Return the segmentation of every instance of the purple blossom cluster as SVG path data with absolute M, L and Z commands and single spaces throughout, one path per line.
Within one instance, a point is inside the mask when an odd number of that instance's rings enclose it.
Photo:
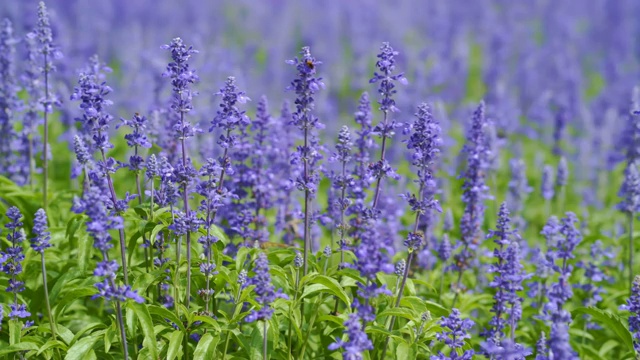
M 260 309 L 252 310 L 250 314 L 245 318 L 245 322 L 252 322 L 260 320 L 266 321 L 271 319 L 274 311 L 271 305 L 277 298 L 289 299 L 287 295 L 281 292 L 281 290 L 276 291 L 272 283 L 269 271 L 269 263 L 266 254 L 260 253 L 255 261 L 254 276 L 248 279 L 242 286 L 244 287 L 252 285 L 255 285 L 254 291 L 256 294 L 256 301 L 261 305 Z
M 11 311 L 9 312 L 8 317 L 13 320 L 30 317 L 31 313 L 27 309 L 26 304 L 21 302 L 18 298 L 18 294 L 25 290 L 25 283 L 18 278 L 23 271 L 23 267 L 22 263 L 25 258 L 24 251 L 22 243 L 25 239 L 25 234 L 22 228 L 23 224 L 22 220 L 23 216 L 17 207 L 11 207 L 6 211 L 6 216 L 10 221 L 4 226 L 7 231 L 6 238 L 10 245 L 5 248 L 0 254 L 0 264 L 2 272 L 6 274 L 10 277 L 5 291 L 12 295 L 12 301 L 9 305 Z

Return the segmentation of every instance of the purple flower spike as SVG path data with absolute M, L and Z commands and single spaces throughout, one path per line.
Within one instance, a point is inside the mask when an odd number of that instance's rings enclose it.
M 363 352 L 374 349 L 373 344 L 364 331 L 362 322 L 356 313 L 351 313 L 345 323 L 344 322 L 345 328 L 344 332 L 348 339 L 346 342 L 340 339 L 328 346 L 328 350 L 336 350 L 342 347 L 343 351 L 343 359 L 349 359 L 354 360 L 363 359 Z
M 47 216 L 44 209 L 39 209 L 35 215 L 33 228 L 33 232 L 34 236 L 31 240 L 31 246 L 36 252 L 43 253 L 45 249 L 51 247 L 50 240 L 51 239 L 47 224 Z
M 633 340 L 633 345 L 636 353 L 640 353 L 640 276 L 636 276 L 634 280 L 629 299 L 627 299 L 626 304 L 621 306 L 620 309 L 629 311 L 631 314 L 628 319 L 629 329 L 632 334 Z
M 436 333 L 437 340 L 442 342 L 451 348 L 451 352 L 448 356 L 439 351 L 437 355 L 432 355 L 429 360 L 472 360 L 474 353 L 473 349 L 464 351 L 462 355 L 458 355 L 457 350 L 462 348 L 465 343 L 464 339 L 469 339 L 471 336 L 467 333 L 474 325 L 473 321 L 469 319 L 461 319 L 461 315 L 459 310 L 454 307 L 448 317 L 442 317 L 438 324 L 443 328 L 442 332 Z
M 261 304 L 261 308 L 257 310 L 253 310 L 246 318 L 246 322 L 252 322 L 260 320 L 270 320 L 274 310 L 271 308 L 271 304 L 278 298 L 288 299 L 287 295 L 282 293 L 281 290 L 276 291 L 271 281 L 271 277 L 269 273 L 269 264 L 266 254 L 260 253 L 255 261 L 254 276 L 247 281 L 244 286 L 255 285 L 256 301 Z
M 11 311 L 8 316 L 13 320 L 29 317 L 31 314 L 26 311 L 26 305 L 18 303 L 18 299 L 17 294 L 24 290 L 24 282 L 18 280 L 18 276 L 23 272 L 22 262 L 25 258 L 23 251 L 22 243 L 25 239 L 25 235 L 23 230 L 22 215 L 17 207 L 11 207 L 7 210 L 6 217 L 11 221 L 4 226 L 8 231 L 6 238 L 10 245 L 2 252 L 0 252 L 0 270 L 10 277 L 6 291 L 12 293 L 14 301 L 10 305 Z

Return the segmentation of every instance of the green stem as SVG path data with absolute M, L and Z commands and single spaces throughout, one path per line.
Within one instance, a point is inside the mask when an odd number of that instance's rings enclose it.
M 634 263 L 633 265 L 634 251 L 634 239 L 633 235 L 634 229 L 634 212 L 630 212 L 629 215 L 629 271 L 628 269 L 629 275 L 629 286 L 630 292 L 633 285 Z
M 267 321 L 263 319 L 263 360 L 267 360 L 268 356 L 268 351 L 267 353 L 268 348 L 268 344 L 267 327 Z
M 48 105 L 49 97 L 48 74 L 49 67 L 47 53 L 44 53 L 44 87 L 45 93 L 44 116 L 44 125 L 43 148 L 43 206 L 44 210 L 48 213 L 48 195 L 47 197 L 48 189 L 48 139 L 49 135 L 48 128 L 48 111 L 49 103 Z
M 57 335 L 57 331 L 53 316 L 51 309 L 50 301 L 49 296 L 45 261 L 44 252 L 41 252 L 41 262 L 43 282 L 45 296 L 45 300 L 52 334 L 52 339 L 56 341 Z
M 299 359 L 304 359 L 305 354 L 309 338 L 318 313 L 319 313 L 319 309 L 318 308 L 322 302 L 323 297 L 322 293 L 318 298 L 314 307 L 316 309 L 318 309 L 318 311 L 313 311 L 313 314 L 309 323 L 309 325 L 303 341 L 301 352 Z
M 297 300 L 298 290 L 300 277 L 299 274 L 299 269 L 296 269 L 295 280 L 294 299 L 291 306 L 289 308 L 289 313 L 288 320 L 289 318 L 288 337 L 288 342 L 289 356 L 291 359 L 292 355 L 292 338 L 291 334 L 292 328 L 292 312 L 294 305 Z

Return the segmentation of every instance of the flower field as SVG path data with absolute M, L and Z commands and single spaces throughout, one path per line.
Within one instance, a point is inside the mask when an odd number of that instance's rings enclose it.
M 7 0 L 0 9 L 0 359 L 367 359 L 478 359 L 505 360 L 640 359 L 640 264 L 636 261 L 640 199 L 640 2 L 629 0 L 561 1 L 332 1 L 284 0 L 157 1 Z

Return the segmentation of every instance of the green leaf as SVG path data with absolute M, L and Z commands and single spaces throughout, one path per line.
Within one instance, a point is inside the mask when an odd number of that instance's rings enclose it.
M 20 343 L 22 327 L 22 323 L 20 321 L 16 320 L 9 320 L 9 333 L 10 345 L 14 345 Z
M 168 360 L 172 360 L 177 357 L 181 349 L 182 342 L 184 334 L 181 330 L 176 330 L 171 334 L 168 347 L 166 358 Z
M 591 316 L 593 320 L 597 322 L 605 328 L 613 331 L 627 348 L 628 351 L 634 351 L 632 338 L 629 331 L 619 316 L 607 311 L 599 309 L 595 307 L 580 307 L 571 312 L 574 317 L 581 314 L 587 314 Z
M 157 343 L 155 333 L 151 316 L 145 304 L 141 304 L 131 301 L 127 303 L 128 307 L 133 310 L 137 317 L 141 326 L 144 335 L 143 346 L 148 349 L 151 359 L 158 359 L 158 354 Z
M 335 279 L 322 275 L 317 275 L 309 281 L 309 285 L 305 286 L 304 292 L 302 296 L 303 298 L 312 294 L 313 293 L 321 291 L 327 291 L 333 295 L 338 297 L 345 304 L 347 308 L 350 308 L 351 304 L 348 294 L 345 291 Z
M 50 349 L 55 348 L 59 348 L 65 350 L 63 351 L 67 351 L 68 347 L 62 342 L 58 340 L 50 340 L 45 343 L 45 344 L 41 346 L 38 350 L 37 356 L 41 355 L 44 352 Z
M 216 320 L 208 316 L 204 316 L 198 315 L 193 317 L 193 322 L 198 321 L 200 321 L 209 325 L 213 327 L 216 331 L 216 332 L 220 332 L 221 330 L 220 326 Z
M 396 349 L 396 359 L 415 359 L 415 349 L 407 343 L 399 343 Z
M 70 345 L 72 345 L 80 338 L 86 333 L 97 328 L 104 328 L 108 327 L 105 324 L 101 323 L 93 323 L 84 327 L 83 329 L 76 333 L 74 337 L 70 343 Z
M 96 294 L 96 289 L 93 287 L 82 287 L 76 288 L 71 290 L 65 294 L 61 301 L 58 302 L 56 306 L 54 312 L 56 320 L 63 312 L 66 307 L 73 302 L 82 298 L 90 296 Z
M 184 326 L 182 322 L 175 313 L 168 310 L 166 308 L 155 305 L 149 305 L 147 308 L 150 314 L 158 316 L 164 319 L 168 319 L 170 321 L 174 323 L 178 326 L 180 330 L 184 331 L 185 330 Z
M 0 349 L 0 356 L 22 351 L 37 351 L 39 347 L 35 344 L 30 342 L 22 342 L 17 344 L 6 347 Z
M 414 311 L 410 309 L 399 307 L 397 308 L 390 308 L 385 310 L 381 312 L 378 316 L 390 316 L 401 317 L 411 321 L 414 321 L 420 317 L 421 316 Z
M 214 340 L 213 336 L 209 333 L 205 333 L 202 337 L 198 343 L 193 356 L 193 360 L 204 360 L 213 359 L 214 357 L 215 348 L 214 344 L 218 344 Z
M 83 360 L 87 358 L 93 347 L 99 339 L 99 336 L 90 336 L 81 339 L 68 349 L 65 360 Z

